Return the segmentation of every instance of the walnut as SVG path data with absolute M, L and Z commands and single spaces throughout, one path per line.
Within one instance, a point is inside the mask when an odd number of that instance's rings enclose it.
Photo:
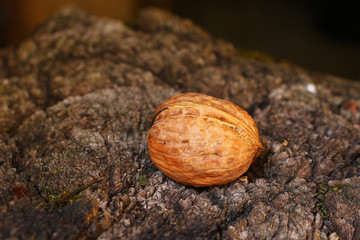
M 180 183 L 198 187 L 224 184 L 233 181 L 246 172 L 251 164 L 263 148 L 260 141 L 257 126 L 249 114 L 244 110 L 231 102 L 198 93 L 185 93 L 170 98 L 157 108 L 153 116 L 153 123 L 148 134 L 148 147 L 151 159 L 158 168 L 167 176 Z

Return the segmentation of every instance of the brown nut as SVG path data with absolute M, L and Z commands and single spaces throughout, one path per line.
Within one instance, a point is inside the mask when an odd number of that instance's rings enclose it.
M 233 181 L 246 172 L 253 161 L 259 154 L 263 148 L 260 142 L 256 124 L 247 112 L 231 102 L 196 93 L 185 93 L 170 98 L 157 108 L 153 116 L 153 123 L 148 135 L 148 147 L 151 159 L 158 168 L 167 176 L 180 183 L 198 187 L 224 184 Z

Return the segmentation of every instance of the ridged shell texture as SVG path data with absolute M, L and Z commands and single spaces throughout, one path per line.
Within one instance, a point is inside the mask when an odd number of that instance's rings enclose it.
M 153 116 L 153 123 L 148 134 L 148 147 L 151 159 L 156 166 L 168 177 L 180 183 L 198 187 L 224 184 L 233 181 L 246 172 L 253 161 L 259 154 L 262 148 L 257 127 L 251 116 L 247 112 L 231 102 L 196 93 L 185 93 L 170 98 L 157 108 Z

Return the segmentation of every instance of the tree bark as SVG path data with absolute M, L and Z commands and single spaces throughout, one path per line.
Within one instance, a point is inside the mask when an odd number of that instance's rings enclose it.
M 360 84 L 330 75 L 310 72 L 294 65 L 259 57 L 253 58 L 245 57 L 231 44 L 213 37 L 189 20 L 180 18 L 166 11 L 151 8 L 142 10 L 131 26 L 115 20 L 99 18 L 74 7 L 68 7 L 58 12 L 18 45 L 0 51 L 0 239 L 114 239 L 360 239 L 360 112 Z M 156 107 L 175 94 L 189 91 L 198 92 L 229 100 L 247 110 L 257 123 L 265 151 L 252 165 L 244 177 L 226 185 L 202 188 L 195 188 L 179 184 L 164 176 L 151 162 L 147 149 L 147 133 Z

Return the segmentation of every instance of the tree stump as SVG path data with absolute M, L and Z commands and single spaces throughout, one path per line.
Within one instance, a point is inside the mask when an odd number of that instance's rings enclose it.
M 99 18 L 74 7 L 68 7 L 58 12 L 19 44 L 0 51 L 0 239 L 283 239 L 360 239 L 360 84 L 325 74 L 310 72 L 292 64 L 279 62 L 265 58 L 251 58 L 244 56 L 232 44 L 215 38 L 187 19 L 180 18 L 166 11 L 150 8 L 142 10 L 130 26 L 115 20 Z M 226 185 L 202 188 L 191 187 L 179 184 L 164 176 L 151 162 L 147 149 L 147 132 L 151 124 L 153 112 L 158 105 L 175 94 L 190 91 L 202 93 L 229 100 L 247 110 L 257 123 L 265 151 L 242 178 Z

